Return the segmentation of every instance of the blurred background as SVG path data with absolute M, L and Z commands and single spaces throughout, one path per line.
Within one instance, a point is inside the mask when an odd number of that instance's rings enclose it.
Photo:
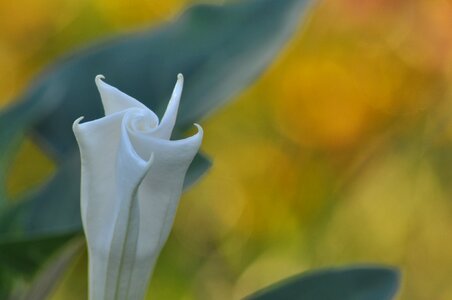
M 150 289 L 149 299 L 238 299 L 277 280 L 310 269 L 356 263 L 380 263 L 399 266 L 403 271 L 403 286 L 398 299 L 452 299 L 452 114 L 452 0 L 325 0 L 317 5 L 294 38 L 262 77 L 235 100 L 202 123 L 205 130 L 203 150 L 211 155 L 214 165 L 201 181 L 184 195 L 179 208 L 174 229 L 158 263 Z M 59 56 L 95 40 L 149 26 L 156 26 L 177 16 L 186 6 L 197 2 L 186 0 L 146 1 L 142 0 L 18 0 L 0 2 L 0 103 L 3 108 L 24 88 L 34 75 Z M 38 185 L 54 171 L 55 165 L 28 139 L 22 146 L 7 180 L 9 194 L 14 196 Z M 80 254 L 58 286 L 51 299 L 77 299 L 86 294 L 86 254 Z M 220 0 L 203 2 L 224 3 Z

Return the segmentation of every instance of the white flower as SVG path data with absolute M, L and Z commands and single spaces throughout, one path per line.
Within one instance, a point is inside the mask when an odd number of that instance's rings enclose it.
M 203 130 L 198 124 L 198 133 L 183 140 L 171 141 L 170 137 L 175 123 L 183 84 L 183 76 L 179 73 L 177 82 L 165 113 L 160 123 L 157 116 L 143 104 L 102 81 L 103 76 L 98 75 L 95 80 L 101 96 L 106 117 L 80 124 L 82 117 L 74 121 L 73 128 L 81 153 L 81 211 L 83 225 L 87 241 L 89 258 L 89 296 L 90 300 L 116 299 L 140 300 L 144 298 L 149 280 L 157 258 L 170 232 L 180 197 L 186 171 L 201 145 Z

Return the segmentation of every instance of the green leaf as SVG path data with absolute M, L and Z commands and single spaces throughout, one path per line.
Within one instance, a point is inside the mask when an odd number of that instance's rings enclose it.
M 400 279 L 398 271 L 392 268 L 372 266 L 357 266 L 348 268 L 327 269 L 308 272 L 285 280 L 258 292 L 246 298 L 248 300 L 272 300 L 276 299 L 293 300 L 335 300 L 339 299 L 344 300 L 389 300 L 393 299 L 397 291 Z
M 34 275 L 39 266 L 45 261 L 60 247 L 69 240 L 73 235 L 66 234 L 64 235 L 45 237 L 41 236 L 39 239 L 17 240 L 12 239 L 7 241 L 2 241 L 0 247 L 1 273 L 7 274 L 11 277 L 14 275 L 19 275 L 23 276 L 27 279 Z
M 33 124 L 50 110 L 55 108 L 57 102 L 56 101 L 60 96 L 57 89 L 50 89 L 43 87 L 40 89 L 34 89 L 33 92 L 36 97 L 40 98 L 49 99 L 44 102 L 32 101 L 28 101 L 25 99 L 31 99 L 29 93 L 25 93 L 17 102 L 15 105 L 11 106 L 0 112 L 0 197 L 0 208 L 6 205 L 6 201 L 5 182 L 7 174 L 7 168 L 11 161 L 11 157 L 17 149 L 26 132 L 30 127 Z
M 83 115 L 88 121 L 102 116 L 102 109 L 97 90 L 93 83 L 94 77 L 98 74 L 105 74 L 107 82 L 140 100 L 160 116 L 164 112 L 178 73 L 184 74 L 185 82 L 178 118 L 177 129 L 183 131 L 199 121 L 214 109 L 222 105 L 233 96 L 246 87 L 260 74 L 276 55 L 296 28 L 301 14 L 309 1 L 305 0 L 250 0 L 223 6 L 199 5 L 189 9 L 174 22 L 155 30 L 146 31 L 128 35 L 118 39 L 88 48 L 58 63 L 39 77 L 24 101 L 43 104 L 51 100 L 48 111 L 33 128 L 34 135 L 59 157 L 74 150 L 76 146 L 71 127 L 73 121 Z M 43 89 L 57 96 L 50 99 L 42 95 Z M 56 101 L 58 106 L 54 107 Z
M 195 157 L 188 170 L 186 176 L 184 180 L 184 190 L 196 183 L 207 171 L 211 167 L 212 163 L 211 162 L 206 155 L 202 153 L 198 153 Z

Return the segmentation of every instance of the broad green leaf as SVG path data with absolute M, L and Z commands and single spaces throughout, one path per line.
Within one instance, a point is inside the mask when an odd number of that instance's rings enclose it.
M 25 93 L 21 99 L 18 99 L 16 104 L 0 112 L 0 208 L 7 204 L 6 203 L 5 182 L 7 174 L 7 168 L 11 160 L 11 157 L 17 149 L 27 130 L 36 122 L 49 111 L 55 108 L 56 101 L 60 96 L 58 93 L 58 89 L 47 89 L 45 86 L 40 89 L 34 89 L 33 92 L 36 97 L 41 97 L 49 100 L 44 102 L 32 101 L 28 101 L 25 99 L 30 99 L 30 93 Z
M 73 235 L 66 234 L 64 235 L 45 237 L 39 237 L 39 239 L 19 240 L 10 239 L 12 240 L 2 242 L 0 254 L 1 268 L 0 273 L 9 275 L 11 278 L 14 275 L 20 274 L 28 278 L 34 275 L 35 272 L 40 265 L 55 252 L 55 250 L 68 241 Z
M 41 190 L 36 194 L 32 194 L 26 199 L 11 205 L 2 211 L 0 219 L 1 236 L 0 245 L 0 253 L 3 246 L 2 240 L 13 240 L 27 239 L 31 238 L 35 239 L 41 236 L 47 236 L 78 232 L 81 228 L 80 213 L 80 204 L 71 197 L 79 193 L 79 186 L 70 183 L 80 178 L 80 160 L 77 154 L 74 153 L 68 160 L 61 164 L 53 179 L 43 186 Z
M 188 170 L 184 181 L 184 190 L 191 186 L 197 181 L 198 181 L 205 172 L 210 168 L 212 163 L 211 162 L 206 155 L 202 153 L 198 153 L 195 157 Z
M 159 115 L 163 113 L 175 82 L 177 73 L 182 73 L 186 79 L 178 119 L 178 128 L 180 132 L 188 128 L 250 84 L 272 60 L 298 25 L 301 14 L 309 1 L 305 0 L 248 0 L 222 6 L 200 5 L 190 8 L 174 22 L 155 30 L 146 31 L 128 35 L 84 50 L 58 63 L 40 76 L 24 101 L 44 103 L 48 101 L 58 102 L 58 106 L 49 105 L 48 115 L 43 116 L 33 129 L 34 135 L 54 152 L 59 157 L 74 150 L 76 146 L 71 129 L 72 121 L 83 115 L 88 121 L 102 116 L 101 104 L 93 79 L 97 74 L 104 74 L 108 83 L 141 101 Z M 50 99 L 34 92 L 48 89 L 59 96 Z
M 348 268 L 327 269 L 308 272 L 285 280 L 258 292 L 246 298 L 248 300 L 272 300 L 276 299 L 293 300 L 335 300 L 339 299 L 344 300 L 389 300 L 394 299 L 396 293 L 399 285 L 399 275 L 398 271 L 392 268 L 372 266 L 356 266 Z

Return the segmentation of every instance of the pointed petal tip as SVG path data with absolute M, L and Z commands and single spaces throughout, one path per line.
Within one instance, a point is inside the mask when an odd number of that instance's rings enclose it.
M 173 101 L 179 102 L 182 93 L 184 81 L 184 78 L 182 74 L 180 72 L 177 76 L 177 81 L 174 87 L 172 95 L 170 100 L 170 104 Z
M 197 129 L 198 131 L 196 135 L 200 135 L 202 138 L 203 134 L 203 129 L 199 124 L 195 123 L 193 124 Z
M 176 93 L 179 94 L 179 98 L 182 92 L 184 81 L 184 77 L 180 72 L 177 76 L 177 81 L 174 88 L 173 93 L 174 95 L 174 92 L 178 92 Z
M 95 82 L 96 84 L 103 83 L 103 80 L 105 80 L 105 76 L 101 74 L 98 74 L 95 78 Z
M 74 131 L 78 129 L 79 124 L 84 118 L 84 116 L 82 116 L 78 118 L 74 121 L 72 126 L 73 130 Z
M 201 146 L 204 134 L 203 129 L 199 124 L 195 123 L 192 124 L 197 128 L 197 132 L 188 139 L 191 139 L 193 143 L 193 145 L 197 150 L 195 151 L 198 151 Z
M 180 72 L 177 76 L 177 81 L 174 88 L 173 93 L 173 94 L 176 93 L 178 94 L 178 97 L 180 97 L 180 95 L 182 92 L 184 81 L 184 77 Z
M 73 122 L 72 129 L 77 141 L 78 142 L 81 130 L 80 128 L 80 124 L 79 124 L 84 118 L 84 116 L 82 116 L 78 118 Z

